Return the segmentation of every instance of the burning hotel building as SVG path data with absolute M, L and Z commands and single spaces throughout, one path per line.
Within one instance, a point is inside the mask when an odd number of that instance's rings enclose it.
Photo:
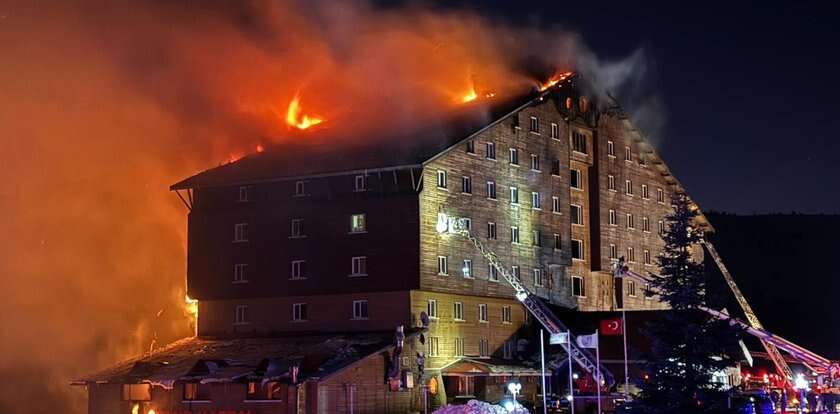
M 89 388 L 89 413 L 341 413 L 422 412 L 427 399 L 431 407 L 466 397 L 493 401 L 502 397 L 509 378 L 520 378 L 524 396 L 534 396 L 539 384 L 540 369 L 526 360 L 529 327 L 535 324 L 506 281 L 468 239 L 436 231 L 439 212 L 467 218 L 470 230 L 528 290 L 571 315 L 596 311 L 664 309 L 656 297 L 632 280 L 613 278 L 612 266 L 622 255 L 637 272 L 654 271 L 671 195 L 683 190 L 662 160 L 616 104 L 585 96 L 574 75 L 517 99 L 496 103 L 480 114 L 466 112 L 417 139 L 390 140 L 375 146 L 282 144 L 188 178 L 171 186 L 188 205 L 188 294 L 198 301 L 197 335 L 77 381 Z

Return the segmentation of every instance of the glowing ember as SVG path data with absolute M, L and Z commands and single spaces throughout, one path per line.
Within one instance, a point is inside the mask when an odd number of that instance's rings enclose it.
M 286 122 L 291 126 L 303 130 L 323 122 L 324 120 L 320 118 L 303 114 L 300 104 L 299 93 L 294 96 L 287 109 Z
M 545 82 L 539 85 L 539 91 L 544 91 L 554 86 L 560 82 L 566 79 L 574 73 L 572 72 L 566 72 L 558 74 L 553 75 Z
M 264 151 L 264 148 L 262 144 L 258 144 L 256 147 L 256 152 L 261 153 Z

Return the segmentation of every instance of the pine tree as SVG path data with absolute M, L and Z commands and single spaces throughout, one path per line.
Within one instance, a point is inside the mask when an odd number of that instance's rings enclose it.
M 703 265 L 692 258 L 692 250 L 698 248 L 703 235 L 693 227 L 697 214 L 685 194 L 677 194 L 672 200 L 673 213 L 666 217 L 666 230 L 662 237 L 666 245 L 658 258 L 661 274 L 652 281 L 652 286 L 671 309 L 663 319 L 649 323 L 646 330 L 652 345 L 648 361 L 649 381 L 642 384 L 639 405 L 640 411 L 653 414 L 681 414 L 723 412 L 722 404 L 725 400 L 724 390 L 712 381 L 713 373 L 734 365 L 734 360 L 727 355 L 725 350 L 738 339 L 738 331 L 726 322 L 717 320 L 698 308 L 706 303 L 706 280 Z

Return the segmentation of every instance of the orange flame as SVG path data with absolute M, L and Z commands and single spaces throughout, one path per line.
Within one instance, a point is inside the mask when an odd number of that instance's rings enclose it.
M 302 111 L 300 104 L 300 97 L 298 92 L 293 98 L 288 107 L 286 117 L 286 122 L 291 126 L 303 130 L 323 122 L 324 120 L 320 118 L 301 113 Z
M 558 74 L 556 73 L 550 77 L 547 81 L 539 85 L 539 91 L 544 91 L 554 86 L 560 82 L 566 79 L 574 73 L 570 71 Z

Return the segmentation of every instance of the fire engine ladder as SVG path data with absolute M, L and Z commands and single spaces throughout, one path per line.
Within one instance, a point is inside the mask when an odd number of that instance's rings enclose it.
M 539 297 L 533 294 L 516 278 L 512 276 L 499 260 L 496 254 L 487 248 L 477 238 L 472 235 L 467 227 L 466 220 L 462 218 L 449 216 L 444 213 L 438 213 L 438 220 L 436 228 L 439 233 L 447 233 L 460 235 L 469 240 L 479 252 L 502 276 L 515 291 L 515 296 L 536 319 L 552 334 L 569 334 L 568 342 L 560 344 L 582 368 L 595 377 L 600 371 L 601 377 L 601 382 L 611 386 L 616 382 L 612 374 L 602 363 L 598 368 L 596 360 L 589 352 L 577 346 L 576 338 L 570 331 Z
M 764 330 L 763 326 L 748 302 L 740 290 L 732 276 L 724 264 L 720 256 L 710 241 L 703 240 L 702 243 L 710 254 L 723 275 L 725 280 L 735 297 L 746 317 L 750 327 L 759 330 Z M 773 363 L 779 375 L 786 379 L 791 386 L 794 376 L 792 371 L 780 353 L 776 346 L 765 339 L 761 339 L 762 344 Z

